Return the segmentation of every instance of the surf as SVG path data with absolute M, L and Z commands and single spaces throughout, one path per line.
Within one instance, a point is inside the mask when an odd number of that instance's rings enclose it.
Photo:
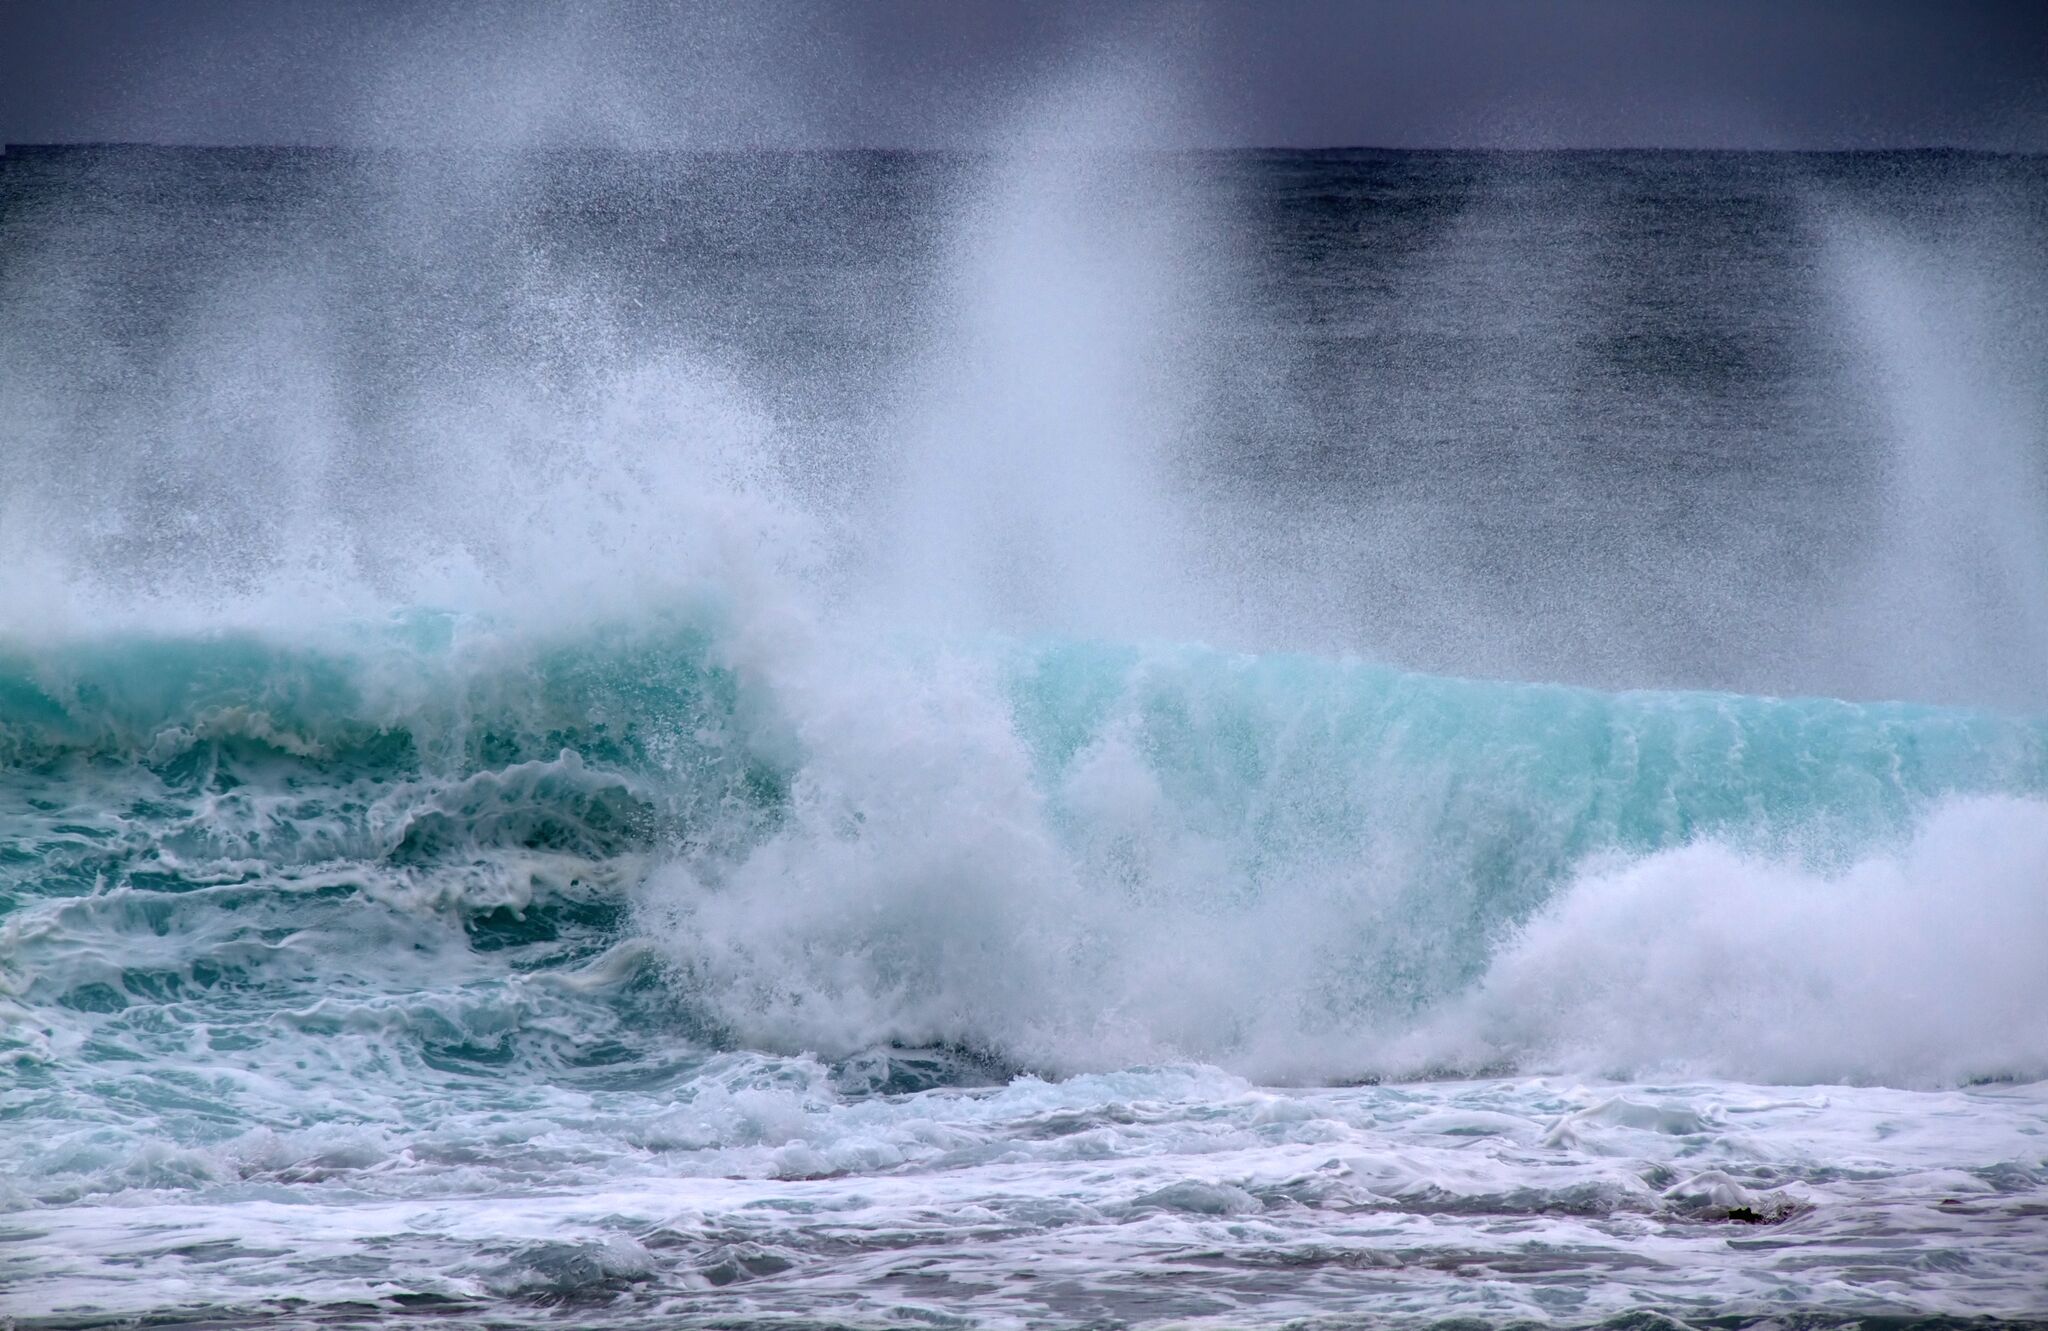
M 821 632 L 773 666 L 742 651 L 725 616 L 701 609 L 566 634 L 528 634 L 422 615 L 331 634 L 327 649 L 245 633 L 77 642 L 0 662 L 0 738 L 21 846 L 6 896 L 15 934 L 66 895 L 113 893 L 123 904 L 266 873 L 286 882 L 261 911 L 286 920 L 310 882 L 495 939 L 560 933 L 549 918 L 602 921 L 567 958 L 630 953 L 716 1046 L 847 1058 L 893 1047 L 970 1049 L 999 1065 L 1061 1075 L 1181 1057 L 1292 1081 L 1570 1067 L 1635 1073 L 1697 1057 L 1713 1073 L 1941 1082 L 2035 1072 L 2042 1053 L 1985 1022 L 1981 1051 L 1919 1035 L 1863 1056 L 1815 1038 L 1804 1066 L 1753 1008 L 1794 1015 L 1868 966 L 1919 975 L 1918 944 L 1843 948 L 1867 911 L 1901 918 L 1883 937 L 1911 940 L 1957 910 L 1992 921 L 1951 1011 L 2029 1001 L 2021 946 L 2048 772 L 2048 724 L 1974 709 L 1522 684 L 1423 675 L 1359 661 L 1088 640 L 875 641 Z M 124 1004 L 147 995 L 45 964 L 30 945 L 10 953 L 10 988 L 64 1008 L 94 985 Z M 1587 1008 L 1627 976 L 1674 1013 L 1649 1035 Z M 1651 963 L 1667 927 L 1720 957 L 1715 969 Z M 2011 843 L 1990 870 L 1957 849 L 1962 826 Z M 138 923 L 125 904 L 84 929 L 109 951 Z M 1739 1013 L 1711 1031 L 1682 1016 L 1691 1001 Z M 245 887 L 218 897 L 231 912 L 264 895 Z

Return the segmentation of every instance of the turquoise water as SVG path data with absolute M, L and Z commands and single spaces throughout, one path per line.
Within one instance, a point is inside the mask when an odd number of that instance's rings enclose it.
M 1122 973 L 1156 966 L 1133 928 L 1172 913 L 1187 945 L 1235 966 L 1235 936 L 1266 933 L 1297 973 L 1215 997 L 1239 1029 L 1207 1031 L 1193 1048 L 1166 1007 L 1131 1006 L 1138 1046 L 1253 1066 L 1275 1043 L 1400 1033 L 1482 980 L 1498 949 L 1600 857 L 1643 857 L 1708 842 L 1826 873 L 1899 848 L 1946 801 L 2048 790 L 2048 725 L 1971 710 L 1679 693 L 1628 693 L 1438 678 L 1366 664 L 1177 647 L 987 640 L 972 651 L 834 646 L 800 687 L 734 665 L 714 615 L 547 638 L 432 615 L 336 634 L 322 650 L 247 633 L 83 641 L 11 653 L 0 679 L 10 849 L 0 904 L 12 922 L 9 986 L 28 1010 L 146 1020 L 204 1029 L 270 991 L 320 982 L 326 956 L 306 943 L 369 909 L 397 946 L 412 928 L 467 967 L 543 976 L 622 949 L 679 942 L 713 917 L 742 932 L 726 958 L 663 954 L 645 973 L 713 1047 L 852 1054 L 899 1045 L 958 1047 L 995 1066 L 1060 1074 L 1104 1065 L 1087 1015 L 1023 996 L 1013 1013 L 972 964 L 1000 926 L 1047 936 L 1012 948 L 1114 1008 Z M 850 952 L 831 980 L 836 1019 L 821 1026 L 802 1013 L 811 950 Z M 1331 1051 L 1290 1071 L 1324 1080 L 1414 1071 L 1355 1050 Z M 461 1044 L 516 1063 L 529 1036 L 510 1030 Z M 208 943 L 123 956 L 136 933 Z M 382 962 L 350 961 L 348 983 L 375 989 Z M 833 875 L 837 901 L 817 916 L 816 875 Z M 1076 919 L 1095 922 L 1073 947 L 1057 933 Z M 871 1005 L 872 1030 L 847 1017 L 852 999 Z M 1313 934 L 1283 939 L 1311 911 Z

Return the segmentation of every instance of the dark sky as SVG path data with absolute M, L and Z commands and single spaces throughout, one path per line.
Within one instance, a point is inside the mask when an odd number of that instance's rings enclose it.
M 1087 135 L 1220 145 L 1873 147 L 1942 145 L 2048 150 L 2048 0 L 1187 0 L 737 0 L 580 4 L 559 0 L 0 0 L 0 140 L 197 142 L 564 141 L 687 146 L 948 146 L 981 143 L 1016 107 L 1061 79 L 1140 88 L 1145 112 L 1099 97 Z

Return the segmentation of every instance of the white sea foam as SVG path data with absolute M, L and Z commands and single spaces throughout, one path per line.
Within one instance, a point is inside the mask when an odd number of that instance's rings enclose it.
M 2048 807 L 2037 798 L 1977 797 L 1936 805 L 1895 848 L 1867 842 L 1828 852 L 1762 849 L 1712 837 L 1633 859 L 1612 851 L 1546 888 L 1508 878 L 1484 890 L 1548 900 L 1522 925 L 1512 903 L 1471 896 L 1490 856 L 1485 829 L 1432 826 L 1370 807 L 1383 788 L 1356 770 L 1320 769 L 1322 781 L 1361 783 L 1338 793 L 1295 790 L 1289 767 L 1235 799 L 1307 802 L 1310 812 L 1291 835 L 1270 813 L 1229 822 L 1190 808 L 1137 734 L 1111 726 L 1048 787 L 973 664 L 955 662 L 911 688 L 808 717 L 798 726 L 808 756 L 787 822 L 763 845 L 709 877 L 686 861 L 658 870 L 640 895 L 642 923 L 674 963 L 680 984 L 750 1044 L 842 1056 L 879 1043 L 959 1043 L 1023 1065 L 1064 1072 L 1174 1057 L 1206 1058 L 1255 1076 L 1307 1079 L 1515 1067 L 1918 1085 L 2048 1074 L 2048 985 L 2039 955 L 2048 927 Z M 1493 923 L 1453 930 L 1445 915 L 1476 910 Z
M 1451 1062 L 1493 1056 L 1525 1066 L 1574 1066 L 1647 1072 L 1660 1067 L 1758 1080 L 1856 1081 L 1908 1085 L 2048 1074 L 2048 804 L 2038 799 L 1986 798 L 1952 802 L 1929 815 L 1904 847 L 1828 873 L 1706 842 L 1579 876 L 1493 957 L 1477 990 L 1406 1047 Z
M 434 1295 L 501 1321 L 569 1299 L 602 1301 L 613 1323 L 810 1312 L 858 1322 L 942 1313 L 1000 1322 L 1115 1313 L 1137 1319 L 1221 1317 L 1264 1325 L 1309 1315 L 1536 1317 L 1590 1322 L 1655 1300 L 1671 1313 L 1763 1314 L 1794 1293 L 1805 1315 L 2025 1314 L 2037 1308 L 2033 1273 L 2048 1255 L 2026 1203 L 2041 1176 L 2048 1109 L 2039 1087 L 1951 1093 L 1519 1081 L 1275 1093 L 1205 1068 L 1140 1069 L 1052 1084 L 1026 1078 L 998 1091 L 842 1101 L 813 1066 L 744 1060 L 706 1072 L 671 1105 L 617 1103 L 597 1116 L 560 1091 L 528 1110 L 459 1116 L 433 1128 L 247 1136 L 210 1151 L 122 1166 L 120 1204 L 25 1215 L 4 1256 L 11 1313 L 112 1315 L 170 1308 L 257 1309 L 280 1280 L 309 1305 Z M 526 1175 L 421 1171 L 544 1130 L 528 1144 Z

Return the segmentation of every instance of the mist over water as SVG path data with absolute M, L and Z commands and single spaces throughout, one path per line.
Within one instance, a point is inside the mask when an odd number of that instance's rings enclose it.
M 2017 707 L 2040 709 L 2040 663 L 2048 646 L 2043 577 L 2048 574 L 2048 494 L 2042 442 L 2048 431 L 2038 376 L 2027 368 L 2043 293 L 2031 216 L 1966 216 L 1939 252 L 1898 227 L 1857 219 L 1837 229 L 1827 255 L 1884 432 L 1883 500 L 1854 609 L 1865 641 L 1889 642 L 1906 661 L 1898 688 L 1931 697 L 1966 691 Z
M 188 1304 L 277 1314 L 355 1299 L 435 1299 L 464 1314 L 590 1299 L 638 1314 L 709 1315 L 690 1300 L 732 1284 L 742 1313 L 970 1306 L 981 1316 L 1286 1317 L 1393 1298 L 1416 1317 L 1463 1307 L 1376 1249 L 1358 1216 L 1461 1216 L 1401 1249 L 1481 1253 L 1484 1312 L 1592 1321 L 1638 1306 L 1875 1308 L 1772 1263 L 1569 1294 L 1502 1257 L 1525 1222 L 1593 1272 L 1653 1228 L 1682 1255 L 1727 1249 L 1704 1225 L 1744 1214 L 1884 1237 L 1903 1313 L 2029 1313 L 2048 1040 L 2048 653 L 2041 160 L 1941 155 L 1202 153 L 1169 149 L 1195 111 L 1113 61 L 1009 109 L 981 153 L 723 153 L 558 143 L 566 105 L 538 95 L 487 150 L 13 150 L 0 164 L 0 1047 L 17 1138 L 0 1202 L 42 1226 L 16 1259 L 31 1316 L 114 1317 Z M 114 1205 L 221 1258 L 188 1298 L 161 1293 L 182 1249 L 140 1252 Z M 1113 1272 L 1165 1279 L 1188 1247 L 1214 1246 L 1219 1275 L 1160 1304 Z M 956 1286 L 884 1299 L 880 1255 L 914 1246 Z M 1927 1190 L 1965 1194 L 1977 1220 L 1892 1212 Z M 997 1293 L 1034 1244 L 1065 1286 Z M 400 1234 L 408 1254 L 366 1285 L 360 1236 Z M 1261 1281 L 1274 1264 L 1315 1270 L 1297 1302 Z
M 22 163 L 9 254 L 14 563 L 59 560 L 54 577 L 25 576 L 10 608 L 81 596 L 219 604 L 253 595 L 400 609 L 489 598 L 494 580 L 533 600 L 532 575 L 592 588 L 705 582 L 699 547 L 648 558 L 646 546 L 776 525 L 773 556 L 862 569 L 831 590 L 937 624 L 1349 653 L 1449 674 L 2037 708 L 2040 400 L 2022 364 L 2038 323 L 2035 165 L 2027 158 L 1730 158 L 1709 187 L 1678 158 L 1511 154 L 1230 157 L 1134 150 L 1172 117 L 1131 89 L 1067 84 L 979 155 L 700 155 L 590 150 L 163 154 L 134 150 Z M 189 213 L 231 186 L 248 194 L 198 229 Z M 1659 230 L 1690 201 L 1699 215 L 1681 242 Z M 815 566 L 790 579 L 802 599 L 822 581 Z M 733 491 L 748 502 L 681 519 Z

